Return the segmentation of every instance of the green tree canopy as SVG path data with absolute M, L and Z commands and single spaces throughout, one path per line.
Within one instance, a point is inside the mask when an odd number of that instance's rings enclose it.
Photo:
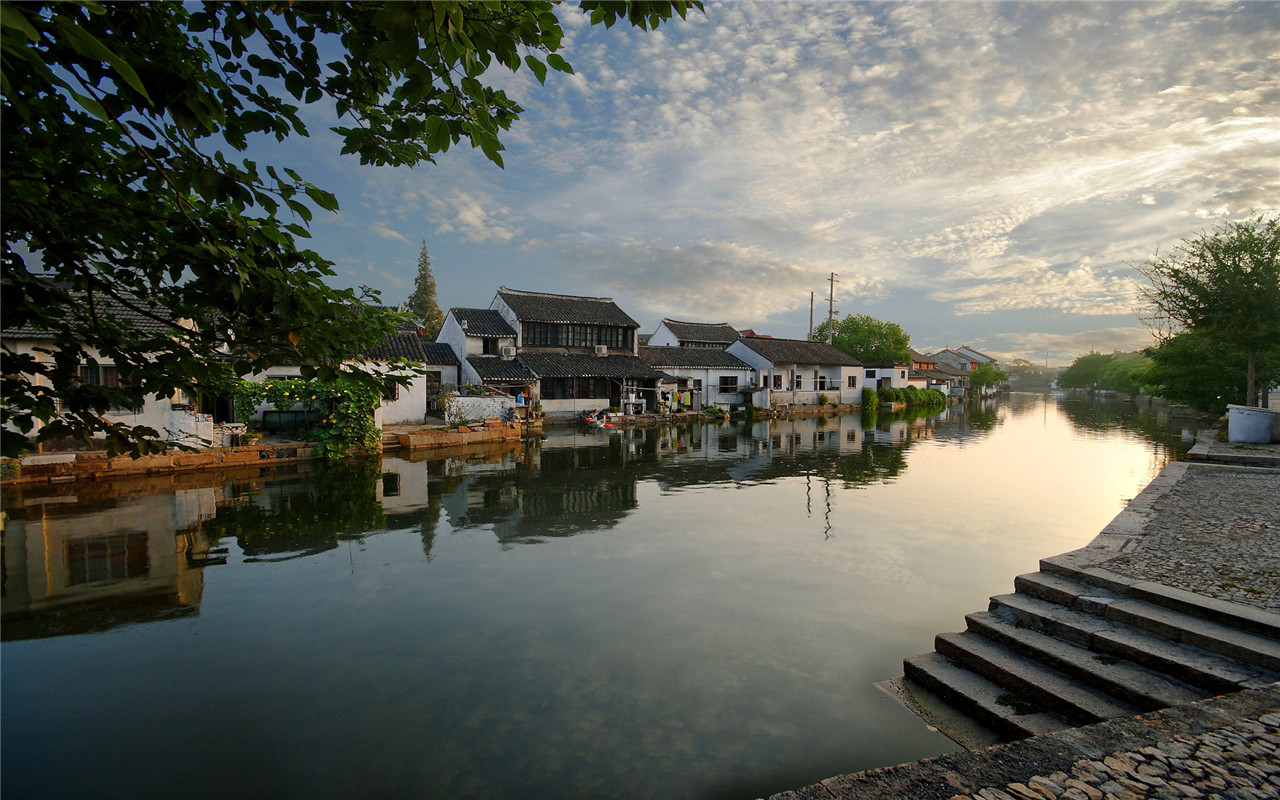
M 1178 334 L 1145 351 L 1149 366 L 1143 378 L 1154 393 L 1171 401 L 1214 413 L 1224 413 L 1228 404 L 1245 404 L 1248 397 L 1249 359 L 1243 351 L 1225 344 L 1202 331 L 1193 330 Z M 1280 358 L 1274 353 L 1269 357 L 1260 360 L 1256 369 L 1256 379 L 1263 387 L 1280 383 Z
M 1182 241 L 1169 256 L 1153 258 L 1137 269 L 1151 284 L 1141 290 L 1150 312 L 1146 321 L 1162 342 L 1168 342 L 1178 334 L 1188 332 L 1203 334 L 1205 340 L 1246 356 L 1247 404 L 1258 405 L 1259 370 L 1270 372 L 1270 362 L 1280 356 L 1280 264 L 1280 216 L 1261 215 L 1248 220 L 1223 223 L 1219 228 Z
M 1102 374 L 1116 358 L 1115 354 L 1108 354 L 1092 352 L 1077 358 L 1065 369 L 1058 375 L 1058 385 L 1063 388 L 1076 389 L 1087 389 L 1100 388 Z
M 986 387 L 999 387 L 1008 381 L 1008 375 L 991 363 L 982 363 L 968 374 L 969 384 L 972 390 L 979 392 Z
M 371 293 L 330 288 L 333 265 L 300 245 L 316 210 L 335 211 L 336 198 L 297 173 L 241 157 L 253 139 L 306 137 L 308 120 L 326 107 L 336 114 L 343 151 L 365 164 L 398 166 L 429 162 L 463 140 L 502 165 L 500 136 L 523 110 L 501 90 L 487 84 L 499 70 L 527 68 L 542 83 L 550 70 L 573 72 L 559 52 L 564 34 L 553 2 L 488 2 L 179 3 L 7 2 L 0 6 L 0 60 L 3 246 L 0 309 L 6 331 L 39 330 L 49 338 L 42 352 L 3 351 L 3 414 L 3 453 L 12 456 L 31 446 L 25 435 L 41 424 L 37 439 L 110 434 L 109 450 L 139 452 L 160 447 L 154 432 L 111 426 L 99 416 L 113 406 L 140 405 L 145 397 L 221 389 L 231 379 L 285 361 L 301 365 L 304 377 L 336 377 L 345 358 L 393 331 L 393 319 L 371 306 Z M 694 0 L 581 1 L 577 8 L 605 27 L 623 21 L 645 30 L 701 4 Z M 80 382 L 80 367 L 95 360 L 118 368 L 120 386 L 92 387 Z
M 832 343 L 836 348 L 865 363 L 893 362 L 910 362 L 910 337 L 898 324 L 879 320 L 867 315 L 852 315 L 839 320 L 833 326 L 830 320 L 822 322 L 813 333 L 813 341 L 827 341 L 829 333 L 833 333 Z
M 432 274 L 427 248 L 424 240 L 419 256 L 414 290 L 407 302 L 408 309 L 421 320 L 429 338 L 433 338 L 444 323 L 444 315 L 438 304 L 436 296 L 436 284 Z

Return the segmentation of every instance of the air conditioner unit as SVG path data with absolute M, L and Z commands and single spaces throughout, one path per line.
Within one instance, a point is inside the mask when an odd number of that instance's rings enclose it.
M 596 356 L 607 356 L 609 352 L 609 349 L 607 345 L 596 345 L 594 351 Z
M 508 360 L 513 359 L 516 355 L 516 348 L 513 346 L 503 346 L 501 349 L 501 357 Z

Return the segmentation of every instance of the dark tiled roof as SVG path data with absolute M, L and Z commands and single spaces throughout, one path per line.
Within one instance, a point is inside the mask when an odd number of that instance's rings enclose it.
M 949 377 L 967 377 L 970 371 L 966 368 L 958 368 L 944 362 L 937 362 L 936 370 Z
M 739 339 L 739 332 L 726 323 L 718 323 L 712 324 L 688 322 L 667 319 L 663 319 L 663 323 L 676 337 L 680 342 L 715 342 L 727 345 Z
M 627 355 L 598 356 L 582 354 L 529 353 L 518 356 L 529 368 L 541 378 L 572 377 L 591 377 L 630 378 L 648 380 L 659 380 L 670 377 L 652 368 L 639 358 Z
M 448 344 L 432 342 L 421 342 L 424 357 L 423 363 L 435 365 L 458 365 L 458 360 L 452 348 Z
M 610 325 L 639 328 L 639 324 L 625 313 L 610 298 L 596 298 L 537 293 L 511 290 L 504 287 L 497 294 L 516 314 L 521 321 Z
M 382 343 L 362 350 L 361 355 L 368 359 L 378 361 L 397 361 L 402 359 L 417 363 L 423 363 L 424 357 L 420 340 L 415 332 L 400 332 L 390 337 Z
M 466 322 L 465 330 L 467 335 L 480 338 L 491 337 L 516 337 L 516 332 L 502 316 L 496 310 L 488 309 L 462 308 L 453 308 L 449 310 L 460 323 Z
M 468 364 L 472 367 L 483 381 L 522 383 L 532 383 L 538 381 L 538 376 L 525 365 L 518 360 L 508 360 L 495 356 L 472 356 L 467 359 Z
M 119 321 L 141 332 L 151 334 L 164 333 L 182 327 L 173 317 L 170 311 L 134 294 L 121 292 L 124 303 L 100 292 L 94 295 L 95 311 L 98 316 Z M 47 340 L 55 338 L 53 333 L 35 324 L 24 324 L 12 327 L 4 327 L 2 335 L 6 338 Z M 78 306 L 86 303 L 86 293 L 76 289 L 67 289 L 68 293 Z M 72 313 L 65 313 L 62 318 L 72 318 Z
M 690 348 L 665 346 L 667 347 L 639 347 L 639 356 L 645 363 L 654 368 L 706 368 L 751 370 L 750 366 L 724 350 L 713 348 Z
M 897 361 L 877 361 L 875 362 L 862 362 L 862 366 L 872 368 L 889 368 L 908 367 L 911 365 L 907 362 Z
M 861 362 L 825 342 L 757 337 L 744 337 L 741 341 L 757 353 L 775 363 L 813 364 L 851 366 L 862 366 Z
M 982 359 L 985 359 L 990 362 L 995 363 L 997 360 L 967 345 L 963 345 L 958 349 L 966 350 Z

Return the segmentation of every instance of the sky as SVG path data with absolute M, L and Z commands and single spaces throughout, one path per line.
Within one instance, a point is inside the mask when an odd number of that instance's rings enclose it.
M 292 146 L 306 178 L 337 194 L 341 212 L 316 217 L 312 247 L 337 264 L 336 284 L 377 288 L 388 305 L 408 299 L 425 240 L 441 307 L 488 307 L 498 287 L 612 298 L 650 334 L 662 318 L 735 325 L 778 337 L 806 338 L 813 292 L 815 324 L 826 317 L 830 273 L 836 273 L 834 307 L 841 315 L 864 314 L 901 324 L 921 352 L 965 344 L 999 358 L 1062 365 L 1089 351 L 1136 350 L 1153 342 L 1140 320 L 1136 265 L 1222 223 L 1280 207 L 1280 3 L 891 3 L 715 1 L 652 32 L 595 26 L 574 6 L 560 7 L 573 76 L 551 72 L 542 87 L 527 69 L 489 76 L 527 110 L 503 138 L 505 170 L 463 146 L 415 168 L 364 168 L 326 133 Z

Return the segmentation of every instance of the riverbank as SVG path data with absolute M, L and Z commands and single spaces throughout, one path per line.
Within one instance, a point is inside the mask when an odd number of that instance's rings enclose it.
M 1280 797 L 1280 683 L 1189 704 L 1033 737 L 979 750 L 832 778 L 804 788 L 773 795 L 771 800 L 876 800 L 892 798 L 981 798 L 985 800 L 1116 800 L 1145 797 L 1194 798 L 1211 796 Z M 1106 573 L 1112 580 L 1145 583 L 1164 593 L 1191 592 L 1234 613 L 1280 620 L 1280 471 L 1280 445 L 1256 445 L 1247 450 L 1207 439 L 1192 451 L 1200 461 L 1172 463 L 1085 548 L 1045 560 L 1079 569 Z

